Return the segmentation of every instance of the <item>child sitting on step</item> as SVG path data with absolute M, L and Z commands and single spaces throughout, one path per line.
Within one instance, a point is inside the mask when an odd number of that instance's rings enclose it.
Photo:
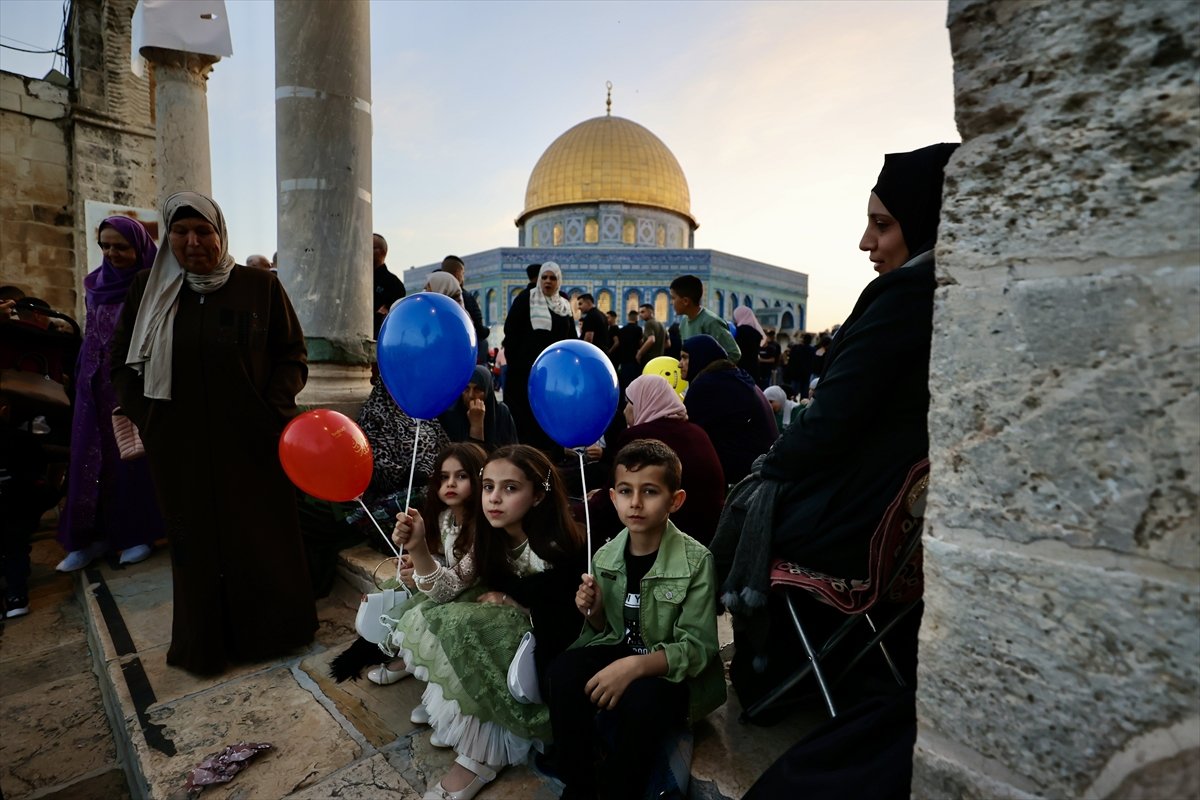
M 716 581 L 712 555 L 704 546 L 676 528 L 669 518 L 685 501 L 679 458 L 659 440 L 641 439 L 628 443 L 616 456 L 611 498 L 625 529 L 593 556 L 593 575 L 584 574 L 574 602 L 586 621 L 580 638 L 550 666 L 547 694 L 559 771 L 566 784 L 562 798 L 596 798 L 598 770 L 592 758 L 597 738 L 596 715 L 607 715 L 614 726 L 615 750 L 608 755 L 604 795 L 623 798 L 642 798 L 654 763 L 666 739 L 723 704 L 725 697 L 724 675 L 719 656 L 716 625 Z

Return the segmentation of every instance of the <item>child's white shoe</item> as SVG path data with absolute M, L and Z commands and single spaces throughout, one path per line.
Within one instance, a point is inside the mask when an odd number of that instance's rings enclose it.
M 467 786 L 460 790 L 451 792 L 443 788 L 441 782 L 424 794 L 423 800 L 472 800 L 486 784 L 490 783 L 497 776 L 497 772 L 486 765 L 478 762 L 464 755 L 458 755 L 454 761 L 474 773 L 475 777 Z
M 381 664 L 368 670 L 367 676 L 370 681 L 378 685 L 391 685 L 411 675 L 406 666 L 397 671 L 390 670 L 386 664 Z
M 425 725 L 429 724 L 430 716 L 425 706 L 422 704 L 414 708 L 410 715 L 410 721 L 415 724 L 420 725 Z
M 431 732 L 429 741 L 430 745 L 436 748 L 443 749 L 450 747 L 450 744 L 446 741 L 440 738 L 437 731 L 433 730 Z

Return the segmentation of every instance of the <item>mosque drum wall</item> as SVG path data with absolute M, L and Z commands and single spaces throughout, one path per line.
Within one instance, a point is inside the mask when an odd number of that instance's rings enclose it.
M 1200 47 L 1200 5 L 1183 2 L 990 2 L 952 0 L 949 7 L 958 124 L 964 142 L 948 169 L 941 235 L 931 379 L 931 494 L 925 543 L 926 609 L 923 620 L 914 797 L 1179 797 L 1200 795 L 1200 464 L 1200 198 L 1200 98 L 1196 65 Z

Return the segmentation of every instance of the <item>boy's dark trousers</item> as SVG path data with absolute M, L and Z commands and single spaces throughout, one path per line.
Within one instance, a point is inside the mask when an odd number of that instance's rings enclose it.
M 634 654 L 626 644 L 584 647 L 566 651 L 553 662 L 550 670 L 547 702 L 550 714 L 559 772 L 567 787 L 564 797 L 586 797 L 594 795 L 597 787 L 595 760 L 598 712 L 605 724 L 614 726 L 613 747 L 610 751 L 605 783 L 606 793 L 613 797 L 642 798 L 655 761 L 661 754 L 663 742 L 686 723 L 689 696 L 687 686 L 658 677 L 637 679 L 629 684 L 614 710 L 601 712 L 585 692 L 585 686 L 594 675 L 613 662 Z

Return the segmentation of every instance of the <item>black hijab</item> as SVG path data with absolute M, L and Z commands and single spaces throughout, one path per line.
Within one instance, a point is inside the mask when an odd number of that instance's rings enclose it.
M 488 451 L 500 446 L 517 443 L 517 435 L 511 415 L 506 406 L 497 401 L 493 386 L 493 375 L 486 366 L 476 365 L 469 384 L 477 386 L 485 391 L 484 443 Z M 437 417 L 451 442 L 471 442 L 469 435 L 470 425 L 465 406 L 460 397 L 449 409 Z
M 887 154 L 876 184 L 872 190 L 899 224 L 911 257 L 929 250 L 935 245 L 942 198 L 944 168 L 951 155 L 959 145 L 955 143 L 942 143 L 925 147 L 911 152 Z

